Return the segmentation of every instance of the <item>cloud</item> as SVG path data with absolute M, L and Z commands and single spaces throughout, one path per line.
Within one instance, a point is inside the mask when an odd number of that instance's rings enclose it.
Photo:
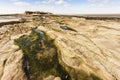
M 13 3 L 13 4 L 17 6 L 29 6 L 31 4 L 27 2 L 18 1 Z
M 87 0 L 90 2 L 99 2 L 106 3 L 110 1 L 111 0 Z
M 108 5 L 109 3 L 110 5 L 110 0 L 88 0 L 90 3 L 90 5 L 88 6 L 93 7 L 107 7 Z
M 12 1 L 21 1 L 19 0 L 9 0 Z
M 120 4 L 119 1 L 117 2 L 110 0 L 86 0 L 90 2 L 84 3 L 84 5 L 77 5 L 74 3 L 72 3 L 73 0 L 34 0 L 36 2 L 28 2 L 31 0 L 11 0 L 11 3 L 13 4 L 8 3 L 11 4 L 7 6 L 6 7 L 7 3 L 5 3 L 2 5 L 0 5 L 0 14 L 3 13 L 20 13 L 26 11 L 24 10 L 36 11 L 40 11 L 51 12 L 61 14 L 71 14 L 69 13 L 74 14 L 94 14 L 113 13 L 111 14 L 116 13 L 120 13 L 120 6 L 118 4 Z M 70 7 L 66 6 L 68 7 L 63 7 L 67 5 L 70 5 Z M 76 0 L 74 0 L 74 1 L 78 1 Z M 0 3 L 2 4 L 1 1 Z M 114 4 L 115 2 L 116 4 Z M 9 6 L 9 10 L 8 8 Z M 21 7 L 22 6 L 24 7 Z
M 9 0 L 16 6 L 29 6 L 30 4 L 30 3 L 25 1 L 19 0 Z
M 47 4 L 57 1 L 55 0 L 44 0 L 46 1 L 42 1 L 42 3 Z
M 63 0 L 59 0 L 54 3 L 56 4 L 67 6 L 71 6 L 70 5 L 67 1 Z
M 70 2 L 69 4 L 67 0 L 48 0 L 41 2 L 45 4 L 50 4 L 61 5 L 66 6 L 70 6 Z

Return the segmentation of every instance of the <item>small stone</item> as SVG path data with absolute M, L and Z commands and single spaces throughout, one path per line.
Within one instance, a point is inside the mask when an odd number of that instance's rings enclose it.
M 61 80 L 61 78 L 59 77 L 55 77 L 55 79 L 53 80 Z
M 51 75 L 46 78 L 42 80 L 54 80 L 56 78 L 52 75 Z

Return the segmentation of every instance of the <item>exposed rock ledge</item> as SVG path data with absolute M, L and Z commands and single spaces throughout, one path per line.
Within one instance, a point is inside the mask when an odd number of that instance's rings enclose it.
M 62 61 L 67 65 L 79 71 L 79 70 L 83 70 L 89 74 L 92 73 L 98 76 L 104 80 L 119 80 L 120 78 L 120 64 L 119 62 L 120 58 L 119 54 L 120 52 L 119 47 L 120 49 L 120 28 L 118 27 L 119 23 L 118 22 L 100 21 L 94 21 L 86 20 L 86 22 L 81 21 L 78 25 L 76 23 L 78 22 L 72 22 L 72 20 L 68 20 L 69 27 L 70 26 L 74 26 L 73 28 L 77 30 L 79 32 L 66 31 L 60 30 L 59 26 L 58 25 L 49 27 L 50 28 L 40 26 L 39 29 L 44 31 L 45 32 L 54 39 L 55 39 L 55 43 L 61 54 Z M 80 24 L 82 25 L 79 25 Z
M 79 80 L 78 77 L 83 78 L 86 77 L 85 80 L 96 80 L 96 78 L 99 80 L 101 79 L 106 80 L 119 80 L 120 78 L 120 62 L 119 64 L 120 56 L 119 57 L 120 49 L 120 32 L 119 23 L 115 22 L 99 21 L 88 21 L 90 20 L 82 21 L 80 22 L 79 20 L 72 22 L 72 19 L 71 22 L 69 20 L 68 26 L 74 26 L 73 28 L 78 31 L 76 32 L 68 31 L 60 29 L 60 25 L 56 25 L 53 21 L 53 26 L 47 27 L 49 26 L 41 27 L 43 26 L 38 27 L 38 29 L 43 31 L 53 39 L 55 40 L 55 46 L 57 47 L 59 58 L 59 64 L 61 64 L 68 73 L 72 80 Z M 27 77 L 24 72 L 22 68 L 23 56 L 23 51 L 19 50 L 18 46 L 14 45 L 14 41 L 12 41 L 22 35 L 31 29 L 27 27 L 23 27 L 21 30 L 19 27 L 11 29 L 9 27 L 5 27 L 8 29 L 4 29 L 3 26 L 0 31 L 1 35 L 0 36 L 0 79 L 3 80 L 27 80 Z M 79 71 L 83 71 L 84 76 L 80 73 L 83 77 L 79 76 L 77 76 L 79 73 Z M 28 23 L 27 26 L 31 26 Z M 46 78 L 45 79 L 49 78 L 49 76 Z M 91 74 L 95 74 L 91 76 Z M 75 73 L 74 74 L 74 75 L 71 74 Z M 12 30 L 14 31 L 9 31 Z
M 23 70 L 22 71 L 22 67 L 23 55 L 21 50 L 19 50 L 18 46 L 15 46 L 14 44 L 14 40 L 10 40 L 6 42 L 7 41 L 5 41 L 0 44 L 1 45 L 0 48 L 1 48 L 0 51 L 0 58 L 1 56 L 0 61 L 0 80 L 19 80 L 17 79 L 22 80 L 26 80 L 25 74 Z
M 25 32 L 28 32 L 30 30 L 31 26 L 29 28 L 25 26 L 30 24 L 22 23 L 24 24 L 22 24 L 6 25 L 0 27 L 0 80 L 27 80 L 26 76 L 22 68 L 23 64 L 22 65 L 23 61 L 23 54 L 21 50 L 20 50 L 18 46 L 14 45 L 14 39 L 18 38 L 22 35 L 27 33 Z

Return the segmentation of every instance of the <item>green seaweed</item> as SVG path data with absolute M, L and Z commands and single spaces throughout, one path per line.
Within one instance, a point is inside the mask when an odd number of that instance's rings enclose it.
M 45 34 L 45 32 L 40 31 L 35 28 L 31 31 L 30 35 L 24 35 L 14 41 L 16 45 L 18 45 L 22 50 L 24 54 L 23 68 L 28 78 L 28 80 L 43 80 L 43 78 L 48 77 L 50 75 L 58 76 L 61 77 L 62 80 L 103 80 L 97 76 L 93 74 L 87 74 L 85 71 L 81 70 L 77 70 L 67 65 L 63 62 L 61 58 L 61 54 L 59 50 L 55 45 L 54 40 L 49 37 L 49 36 Z
M 32 29 L 32 31 L 30 35 L 24 35 L 14 41 L 16 45 L 18 45 L 23 52 L 26 57 L 27 57 L 24 63 L 26 66 L 24 70 L 26 71 L 26 74 L 30 80 L 41 80 L 45 77 L 46 77 L 50 75 L 58 76 L 62 78 L 62 80 L 69 80 L 67 79 L 66 79 L 66 75 L 68 75 L 68 73 L 64 70 L 63 69 L 61 65 L 60 65 L 58 60 L 57 49 L 54 44 L 54 40 L 52 39 L 43 32 L 39 31 L 35 29 Z M 29 63 L 27 64 L 26 65 L 26 60 Z M 29 66 L 29 69 L 27 69 L 27 66 Z M 40 47 L 42 46 L 44 45 L 44 47 Z

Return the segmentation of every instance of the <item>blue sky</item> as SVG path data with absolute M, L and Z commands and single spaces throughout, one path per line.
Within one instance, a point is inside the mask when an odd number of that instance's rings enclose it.
M 120 0 L 0 0 L 0 14 L 9 13 L 22 13 L 26 10 L 37 11 L 35 10 L 39 11 L 42 11 L 55 13 L 62 14 L 116 14 L 120 13 Z

